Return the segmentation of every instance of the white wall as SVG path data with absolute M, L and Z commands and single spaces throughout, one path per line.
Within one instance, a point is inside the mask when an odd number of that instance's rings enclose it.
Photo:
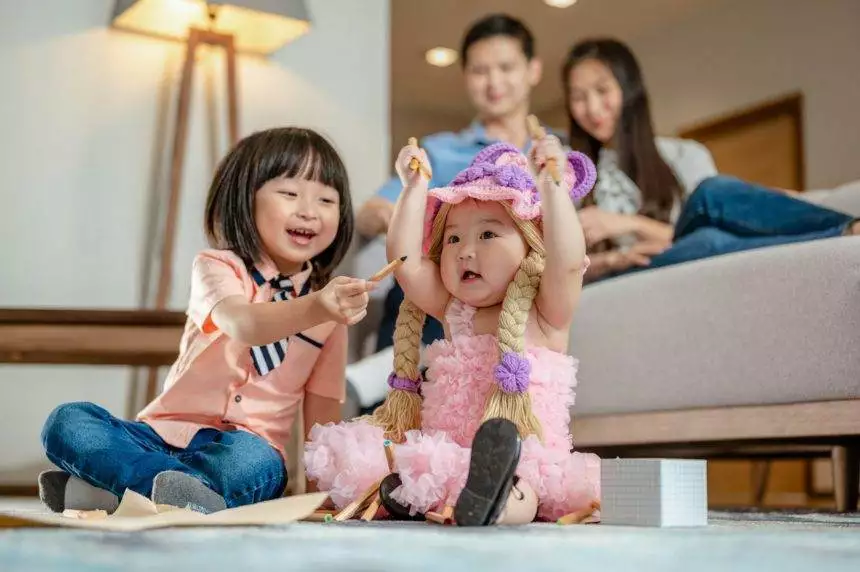
M 858 0 L 723 0 L 697 14 L 683 24 L 632 42 L 646 75 L 658 130 L 664 133 L 672 133 L 705 119 L 793 92 L 801 91 L 805 99 L 805 136 L 807 188 L 822 188 L 860 178 L 860 10 Z
M 134 308 L 146 294 L 144 264 L 147 257 L 148 216 L 153 189 L 164 193 L 163 158 L 168 151 L 175 90 L 183 53 L 181 46 L 106 29 L 114 0 L 41 0 L 37 2 L 0 2 L 0 173 L 0 308 L 37 306 Z M 314 26 L 310 34 L 283 48 L 269 60 L 242 57 L 239 62 L 241 135 L 275 125 L 299 124 L 315 128 L 330 136 L 345 158 L 357 204 L 370 195 L 386 176 L 389 161 L 388 126 L 388 0 L 308 0 Z M 31 480 L 35 466 L 44 463 L 37 434 L 53 406 L 69 400 L 93 400 L 120 415 L 124 412 L 130 372 L 124 368 L 1 366 L 0 384 L 5 394 L 0 405 L 0 481 Z M 201 225 L 202 207 L 215 160 L 226 150 L 223 144 L 212 147 L 208 126 L 207 81 L 219 90 L 222 62 L 218 54 L 204 54 L 196 76 L 171 308 L 184 309 L 191 257 L 204 243 Z M 224 103 L 216 99 L 216 112 Z

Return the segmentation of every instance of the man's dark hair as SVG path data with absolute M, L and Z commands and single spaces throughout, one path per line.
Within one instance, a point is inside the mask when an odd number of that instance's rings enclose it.
M 531 60 L 534 56 L 534 39 L 532 33 L 521 21 L 506 14 L 493 14 L 485 17 L 472 24 L 463 38 L 460 51 L 461 65 L 466 66 L 468 51 L 471 46 L 480 41 L 497 36 L 509 37 L 519 41 L 527 60 Z

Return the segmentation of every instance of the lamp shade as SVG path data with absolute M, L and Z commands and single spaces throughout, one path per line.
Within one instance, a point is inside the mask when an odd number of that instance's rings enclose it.
M 236 50 L 240 52 L 267 55 L 310 30 L 310 18 L 304 0 L 219 0 L 207 2 L 203 0 L 116 0 L 112 25 L 120 29 L 177 40 L 186 40 L 190 26 L 233 36 Z

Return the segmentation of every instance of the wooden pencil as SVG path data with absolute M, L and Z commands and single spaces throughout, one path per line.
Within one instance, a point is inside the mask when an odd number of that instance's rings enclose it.
M 389 440 L 386 439 L 383 444 L 389 469 L 389 471 L 394 472 L 395 459 L 394 458 L 393 443 Z
M 399 258 L 392 261 L 368 279 L 370 281 L 375 282 L 383 279 L 396 270 L 407 258 L 407 256 L 403 256 Z
M 432 174 L 423 164 L 419 159 L 413 157 L 410 161 L 409 167 L 413 171 L 420 171 L 428 180 L 432 178 Z M 414 137 L 410 137 L 408 141 L 408 145 L 417 147 L 418 145 L 417 139 Z
M 528 127 L 531 137 L 536 140 L 543 139 L 546 135 L 545 131 L 536 116 L 530 114 L 527 119 Z M 548 168 L 551 176 L 556 184 L 560 184 L 561 180 L 555 158 L 548 158 L 546 162 L 546 168 Z
M 378 494 L 377 494 L 376 498 L 372 501 L 361 517 L 365 521 L 370 521 L 374 519 L 377 514 L 381 504 L 381 500 Z
M 348 520 L 361 510 L 365 505 L 374 495 L 378 495 L 379 488 L 383 479 L 382 478 L 364 492 L 363 495 L 348 505 L 339 513 L 334 518 L 335 521 L 343 521 Z

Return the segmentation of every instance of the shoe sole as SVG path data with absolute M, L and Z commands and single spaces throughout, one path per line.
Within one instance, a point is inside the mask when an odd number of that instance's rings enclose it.
M 393 473 L 384 478 L 380 485 L 379 494 L 381 499 L 382 505 L 392 518 L 393 520 L 416 521 L 425 521 L 425 516 L 419 512 L 412 516 L 409 512 L 409 508 L 391 498 L 391 493 L 402 484 L 399 474 Z
M 520 458 L 521 443 L 515 424 L 503 419 L 491 419 L 484 423 L 477 432 L 472 445 L 469 473 L 463 490 L 460 494 L 455 507 L 454 519 L 458 526 L 486 526 L 494 523 L 504 507 L 512 486 L 516 469 Z

